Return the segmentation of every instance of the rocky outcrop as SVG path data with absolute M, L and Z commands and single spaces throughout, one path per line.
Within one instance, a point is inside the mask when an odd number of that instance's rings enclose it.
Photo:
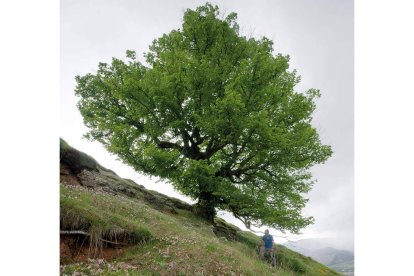
M 124 179 L 120 177 L 112 171 L 105 168 L 98 163 L 95 159 L 88 155 L 71 147 L 62 139 L 60 139 L 60 182 L 65 185 L 73 185 L 82 186 L 91 189 L 97 189 L 114 194 L 120 194 L 141 200 L 158 210 L 170 213 L 177 213 L 177 209 L 192 210 L 193 206 L 178 199 L 169 197 L 158 192 L 149 190 L 129 179 Z

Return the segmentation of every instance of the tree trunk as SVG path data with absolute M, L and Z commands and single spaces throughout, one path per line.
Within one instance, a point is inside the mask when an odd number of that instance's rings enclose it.
M 214 204 L 213 195 L 210 193 L 202 192 L 199 197 L 198 202 L 195 206 L 195 213 L 208 221 L 212 223 L 214 223 L 214 218 L 216 214 L 216 212 Z

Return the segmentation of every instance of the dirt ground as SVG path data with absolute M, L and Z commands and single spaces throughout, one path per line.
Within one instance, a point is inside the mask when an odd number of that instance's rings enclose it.
M 87 262 L 89 258 L 99 258 L 107 260 L 110 260 L 119 256 L 125 251 L 126 247 L 117 248 L 106 246 L 100 249 L 90 248 L 88 238 L 81 235 L 60 235 L 60 264 L 66 264 L 78 262 Z

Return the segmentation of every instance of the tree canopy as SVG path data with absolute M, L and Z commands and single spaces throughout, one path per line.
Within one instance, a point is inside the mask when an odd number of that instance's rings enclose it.
M 113 58 L 111 64 L 99 63 L 97 73 L 77 77 L 76 95 L 80 97 L 78 107 L 89 130 L 86 136 L 90 139 L 99 141 L 111 152 L 140 172 L 160 177 L 168 181 L 184 194 L 198 200 L 198 212 L 211 220 L 214 216 L 217 208 L 230 211 L 247 225 L 267 225 L 283 231 L 289 230 L 295 233 L 312 222 L 313 217 L 303 217 L 301 211 L 307 201 L 305 195 L 310 189 L 313 182 L 310 169 L 313 165 L 324 162 L 332 154 L 330 146 L 321 144 L 317 131 L 311 124 L 312 114 L 316 107 L 314 100 L 320 96 L 318 89 L 310 89 L 304 93 L 295 92 L 295 86 L 301 81 L 295 70 L 289 70 L 289 56 L 273 53 L 273 42 L 267 38 L 247 38 L 240 34 L 236 13 L 230 13 L 227 17 L 221 16 L 218 7 L 208 4 L 192 10 L 188 9 L 184 14 L 182 28 L 170 32 L 153 41 L 145 55 L 146 63 L 139 62 L 134 51 L 127 51 L 125 60 Z

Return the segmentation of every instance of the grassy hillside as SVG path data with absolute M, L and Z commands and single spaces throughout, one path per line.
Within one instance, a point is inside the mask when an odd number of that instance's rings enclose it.
M 340 275 L 327 267 L 282 246 L 277 246 L 277 267 L 273 268 L 265 262 L 259 260 L 256 249 L 261 239 L 252 233 L 242 231 L 218 218 L 215 227 L 194 215 L 191 210 L 191 206 L 152 191 L 147 190 L 129 180 L 121 179 L 112 172 L 88 162 L 90 169 L 81 168 L 74 171 L 67 159 L 73 160 L 74 151 L 69 146 L 61 155 L 60 216 L 61 244 L 61 275 Z M 91 157 L 81 155 L 87 159 Z
M 254 246 L 259 243 L 259 238 L 250 233 L 239 231 L 240 241 L 229 241 L 224 238 L 218 238 L 213 232 L 212 226 L 196 217 L 189 211 L 181 210 L 176 214 L 167 214 L 154 209 L 140 201 L 121 195 L 112 195 L 105 192 L 99 192 L 82 187 L 61 185 L 61 220 L 64 227 L 89 232 L 95 237 L 90 246 L 90 254 L 99 256 L 99 252 L 105 245 L 103 241 L 100 245 L 98 238 L 109 239 L 115 240 L 117 235 L 120 241 L 124 235 L 131 243 L 109 262 L 96 261 L 63 265 L 62 274 L 71 274 L 76 271 L 89 275 L 98 272 L 113 275 L 124 275 L 128 272 L 132 275 L 233 275 L 295 275 L 299 274 L 312 275 L 338 275 L 321 264 L 281 246 L 277 247 L 277 256 L 279 268 L 275 269 L 258 259 Z

